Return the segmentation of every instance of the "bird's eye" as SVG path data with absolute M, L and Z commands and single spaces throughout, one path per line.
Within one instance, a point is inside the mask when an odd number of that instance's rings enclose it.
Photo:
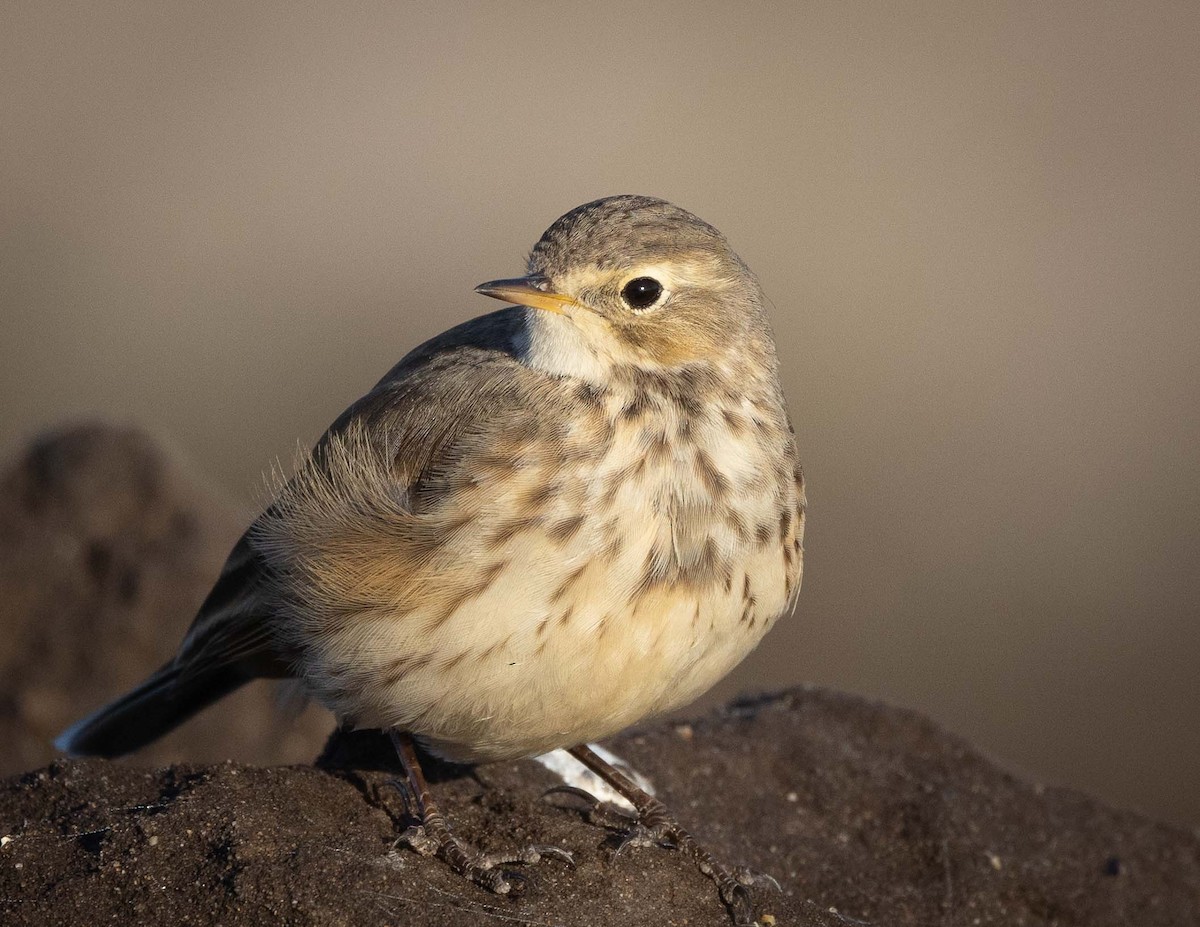
M 623 300 L 635 311 L 644 311 L 655 305 L 660 299 L 663 293 L 663 287 L 661 283 L 652 277 L 637 277 L 626 283 L 621 292 Z

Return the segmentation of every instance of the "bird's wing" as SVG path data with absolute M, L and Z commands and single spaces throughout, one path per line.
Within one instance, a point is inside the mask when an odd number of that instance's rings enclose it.
M 331 576 L 352 587 L 365 576 L 356 563 L 367 563 L 387 542 L 397 569 L 426 555 L 445 528 L 443 520 L 426 516 L 473 478 L 462 462 L 494 443 L 499 433 L 511 444 L 537 428 L 540 417 L 530 380 L 537 376 L 513 357 L 523 331 L 523 309 L 509 308 L 480 317 L 452 329 L 413 350 L 367 394 L 347 409 L 319 440 L 312 453 L 235 546 L 179 649 L 175 662 L 186 675 L 237 662 L 258 676 L 289 676 L 299 655 L 277 631 L 280 596 L 311 596 L 313 609 L 320 610 L 322 597 L 338 596 L 327 587 Z M 305 583 L 304 568 L 323 565 L 321 590 Z M 353 602 L 361 590 L 344 588 L 347 601 Z

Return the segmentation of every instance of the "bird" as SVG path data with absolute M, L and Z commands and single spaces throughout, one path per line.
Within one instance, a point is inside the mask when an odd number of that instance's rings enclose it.
M 132 752 L 254 678 L 291 678 L 348 727 L 385 729 L 394 743 L 418 812 L 404 842 L 495 893 L 510 892 L 518 864 L 571 856 L 552 846 L 483 855 L 451 829 L 422 771 L 419 750 L 460 764 L 510 760 L 564 748 L 628 799 L 638 812 L 626 841 L 674 845 L 713 879 L 736 924 L 753 924 L 749 871 L 719 863 L 651 796 L 587 745 L 642 720 L 689 704 L 737 665 L 793 605 L 801 582 L 806 499 L 796 440 L 779 381 L 779 362 L 760 282 L 716 227 L 656 196 L 617 195 L 583 204 L 554 221 L 531 250 L 524 276 L 481 283 L 475 291 L 509 305 L 458 325 L 413 349 L 332 424 L 238 541 L 173 658 L 136 688 L 72 726 L 55 742 L 67 754 L 113 757 Z

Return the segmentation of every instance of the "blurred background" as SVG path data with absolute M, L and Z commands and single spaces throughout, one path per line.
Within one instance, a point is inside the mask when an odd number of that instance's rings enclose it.
M 807 680 L 920 709 L 1013 769 L 1185 824 L 1200 819 L 1200 145 L 1200 9 L 1192 0 L 1068 4 L 640 3 L 315 4 L 169 1 L 94 4 L 5 3 L 0 29 L 0 452 L 13 461 L 42 428 L 97 417 L 136 425 L 165 440 L 250 521 L 272 460 L 288 461 L 409 348 L 447 326 L 495 307 L 470 291 L 477 282 L 520 272 L 526 251 L 556 216 L 585 200 L 621 191 L 662 195 L 723 229 L 772 297 L 784 378 L 811 487 L 806 572 L 798 610 L 710 699 Z M 187 615 L 164 616 L 164 654 Z

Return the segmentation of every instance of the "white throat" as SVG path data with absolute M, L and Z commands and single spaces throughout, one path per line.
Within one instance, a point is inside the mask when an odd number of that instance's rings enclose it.
M 519 346 L 520 359 L 529 366 L 557 376 L 569 376 L 601 384 L 607 379 L 612 367 L 611 356 L 601 348 L 608 333 L 603 331 L 604 323 L 600 320 L 581 319 L 577 321 L 564 315 L 525 308 L 525 343 Z M 580 325 L 586 325 L 595 331 L 584 332 Z

